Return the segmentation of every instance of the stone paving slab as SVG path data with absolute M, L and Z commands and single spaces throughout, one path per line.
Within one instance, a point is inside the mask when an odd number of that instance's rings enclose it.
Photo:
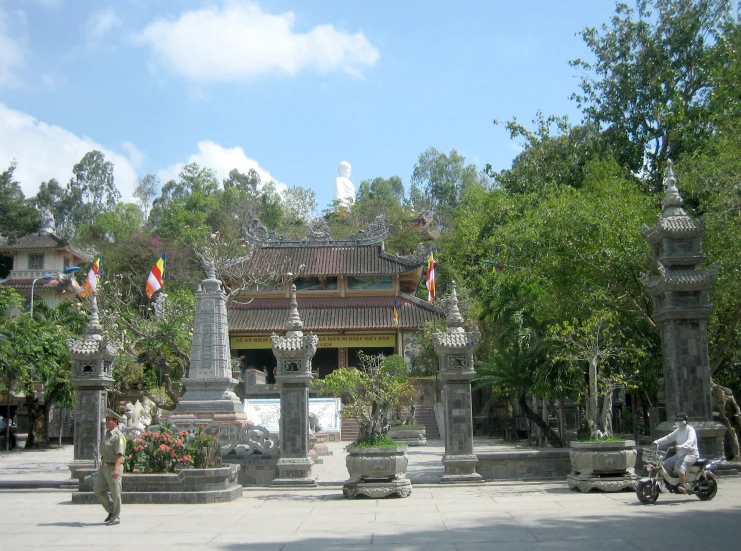
M 71 505 L 69 491 L 0 491 L 0 548 L 14 551 L 43 548 L 125 550 L 145 548 L 164 550 L 202 549 L 259 551 L 352 550 L 469 551 L 480 550 L 515 551 L 590 550 L 651 551 L 678 548 L 726 551 L 737 548 L 741 535 L 741 479 L 721 479 L 717 498 L 705 503 L 692 496 L 662 495 L 656 505 L 640 506 L 633 492 L 584 494 L 569 491 L 565 482 L 521 485 L 490 483 L 474 486 L 437 485 L 421 488 L 406 499 L 343 499 L 340 488 L 315 488 L 311 491 L 286 491 L 269 488 L 249 489 L 236 502 L 201 506 L 179 505 L 124 505 L 121 525 L 109 527 L 102 523 L 105 512 L 97 505 Z

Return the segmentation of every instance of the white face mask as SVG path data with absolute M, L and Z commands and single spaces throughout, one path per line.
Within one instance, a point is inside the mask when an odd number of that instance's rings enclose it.
M 683 427 L 687 426 L 688 422 L 687 420 L 681 420 L 683 421 L 679 421 L 679 425 Z

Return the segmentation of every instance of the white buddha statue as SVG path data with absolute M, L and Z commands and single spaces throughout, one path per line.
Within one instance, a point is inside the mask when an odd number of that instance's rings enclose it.
M 336 205 L 336 211 L 344 210 L 348 210 L 355 200 L 355 187 L 350 179 L 351 171 L 351 166 L 347 161 L 342 161 L 339 165 L 338 170 L 339 176 L 335 179 L 334 193 L 333 197 Z

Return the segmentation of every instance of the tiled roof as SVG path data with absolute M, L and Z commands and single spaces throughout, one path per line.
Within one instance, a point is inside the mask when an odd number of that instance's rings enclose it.
M 383 253 L 379 245 L 328 247 L 311 246 L 291 248 L 279 247 L 257 247 L 250 262 L 253 273 L 257 275 L 276 274 L 284 275 L 290 273 L 297 276 L 368 275 L 390 275 L 410 272 L 424 265 L 426 259 L 419 256 L 399 257 Z
M 660 217 L 659 224 L 663 230 L 673 233 L 694 233 L 702 231 L 704 227 L 701 221 L 693 219 L 688 216 L 671 216 L 669 217 Z
M 51 280 L 38 279 L 34 288 L 36 290 L 61 290 L 69 287 L 69 282 L 61 281 L 58 279 L 49 279 Z M 25 278 L 19 279 L 7 279 L 1 282 L 0 281 L 0 286 L 9 287 L 17 289 L 31 289 L 33 281 L 33 278 Z
M 394 296 L 383 296 L 381 297 L 354 297 L 298 298 L 299 314 L 303 323 L 303 332 L 332 331 L 346 329 L 396 329 L 393 325 L 393 316 Z M 284 331 L 289 311 L 289 298 L 278 299 L 256 299 L 248 304 L 233 303 L 230 307 L 228 315 L 230 333 L 267 333 Z M 399 314 L 399 328 L 404 329 L 421 328 L 426 322 L 444 319 L 443 311 L 409 295 L 400 294 L 397 299 Z
M 68 250 L 77 256 L 87 261 L 91 261 L 93 257 L 73 247 L 65 240 L 53 234 L 42 234 L 35 233 L 12 240 L 0 245 L 0 252 L 5 252 L 9 253 L 26 250 Z

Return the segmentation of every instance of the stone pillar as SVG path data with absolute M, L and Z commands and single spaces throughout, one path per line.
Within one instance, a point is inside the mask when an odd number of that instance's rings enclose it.
M 450 308 L 447 319 L 447 329 L 445 333 L 439 331 L 433 335 L 433 346 L 440 359 L 440 364 L 438 377 L 443 386 L 444 426 L 445 438 L 445 454 L 443 458 L 445 473 L 441 478 L 441 483 L 472 482 L 483 481 L 483 477 L 476 472 L 477 458 L 473 452 L 473 433 L 471 387 L 471 381 L 476 377 L 473 365 L 473 351 L 478 344 L 480 334 L 477 328 L 474 332 L 466 332 L 463 327 L 464 321 L 458 308 L 455 282 L 454 281 Z
M 705 230 L 703 223 L 688 216 L 683 207 L 684 202 L 679 193 L 671 162 L 669 162 L 665 179 L 666 195 L 663 201 L 663 211 L 656 226 L 642 226 L 642 235 L 651 246 L 659 275 L 642 275 L 641 281 L 653 298 L 653 320 L 660 325 L 666 406 L 666 421 L 653 428 L 653 437 L 662 437 L 675 429 L 674 418 L 679 411 L 686 412 L 690 417 L 690 424 L 696 429 L 701 456 L 716 457 L 723 455 L 723 439 L 726 429 L 723 425 L 713 420 L 711 405 L 711 387 L 708 352 L 707 321 L 712 311 L 709 299 L 709 291 L 717 273 L 717 268 L 703 269 L 696 267 L 707 259 L 701 247 Z
M 290 486 L 317 486 L 311 472 L 313 462 L 309 455 L 309 387 L 314 379 L 311 373 L 311 361 L 316 351 L 318 337 L 311 333 L 304 335 L 302 331 L 303 325 L 298 312 L 296 297 L 296 287 L 292 284 L 290 294 L 290 309 L 286 326 L 287 330 L 285 337 L 272 334 L 273 352 L 277 360 L 278 373 L 275 378 L 280 390 L 280 433 L 281 445 L 280 458 L 277 463 L 278 477 L 273 481 L 273 485 Z
M 185 391 L 174 412 L 168 416 L 168 420 L 179 427 L 193 426 L 196 422 L 213 420 L 218 423 L 245 427 L 248 423 L 241 401 L 233 391 L 239 380 L 232 378 L 231 361 L 228 334 L 226 295 L 221 281 L 216 279 L 213 265 L 209 265 L 207 277 L 201 283 L 196 293 L 196 309 L 188 377 L 182 379 Z
M 103 329 L 99 321 L 96 294 L 93 292 L 91 312 L 85 338 L 81 340 L 75 339 L 68 339 L 66 344 L 69 351 L 72 367 L 71 383 L 76 389 L 74 416 L 74 434 L 73 438 L 74 448 L 73 462 L 68 465 L 72 478 L 78 478 L 78 471 L 95 469 L 99 457 L 101 437 L 105 429 L 104 422 L 107 403 L 107 393 L 113 385 L 112 365 L 121 344 L 109 340 L 103 333 Z

